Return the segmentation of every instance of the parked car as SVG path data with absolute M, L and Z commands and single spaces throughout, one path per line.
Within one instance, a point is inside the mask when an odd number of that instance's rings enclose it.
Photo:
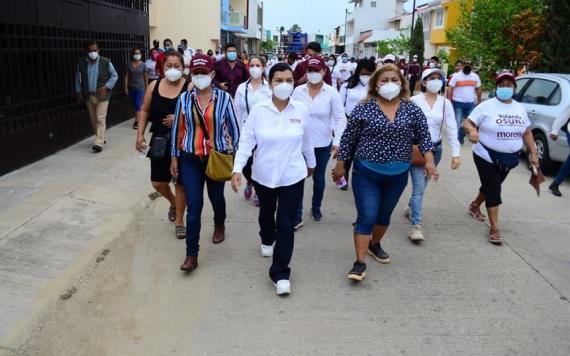
M 537 73 L 523 75 L 517 78 L 517 88 L 515 91 L 514 99 L 522 103 L 526 108 L 531 124 L 532 130 L 543 172 L 550 174 L 555 173 L 559 162 L 564 162 L 570 153 L 570 149 L 565 136 L 568 132 L 560 132 L 559 138 L 555 141 L 549 138 L 549 133 L 551 132 L 553 123 L 562 113 L 566 109 L 570 106 L 570 74 L 542 74 Z

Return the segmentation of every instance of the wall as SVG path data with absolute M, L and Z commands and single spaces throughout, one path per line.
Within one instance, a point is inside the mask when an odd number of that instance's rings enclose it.
M 3 54 L 0 58 L 0 148 L 1 156 L 0 175 L 56 152 L 93 134 L 85 106 L 77 103 L 74 97 L 74 78 L 78 61 L 85 56 L 84 47 L 85 41 L 92 39 L 99 43 L 101 56 L 109 57 L 121 78 L 133 47 L 144 47 L 148 40 L 148 13 L 146 1 L 121 1 L 122 6 L 116 5 L 116 1 L 92 0 L 2 0 L 2 10 L 0 14 L 0 41 Z M 121 79 L 114 88 L 107 117 L 108 127 L 133 117 L 131 105 L 125 95 Z
M 209 49 L 213 50 L 217 47 L 220 35 L 220 1 L 214 0 L 203 1 L 195 0 L 152 0 L 150 11 L 150 40 L 159 39 L 162 46 L 162 41 L 166 38 L 173 40 L 175 46 L 179 43 L 181 39 L 186 38 L 190 47 L 197 49 L 203 49 L 205 53 Z

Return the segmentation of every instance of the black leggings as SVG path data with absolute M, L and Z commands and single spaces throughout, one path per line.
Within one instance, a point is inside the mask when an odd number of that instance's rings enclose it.
M 508 171 L 501 169 L 496 165 L 488 162 L 474 153 L 473 154 L 474 160 L 479 176 L 481 183 L 479 191 L 485 195 L 485 204 L 487 208 L 490 208 L 498 206 L 502 204 L 501 195 L 501 186 L 508 174 Z

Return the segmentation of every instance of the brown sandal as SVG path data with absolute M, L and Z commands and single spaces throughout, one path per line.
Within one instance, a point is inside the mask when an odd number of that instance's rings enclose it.
M 489 235 L 489 242 L 493 244 L 501 244 L 503 243 L 503 239 L 502 238 L 499 230 L 490 230 Z
M 169 221 L 174 222 L 176 219 L 176 207 L 172 206 L 169 209 L 168 213 L 168 217 Z
M 469 206 L 468 210 L 468 214 L 470 215 L 477 220 L 481 222 L 484 222 L 486 217 L 481 211 L 480 208 L 471 203 Z

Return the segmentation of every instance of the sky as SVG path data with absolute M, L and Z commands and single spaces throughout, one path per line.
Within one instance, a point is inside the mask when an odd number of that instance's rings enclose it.
M 278 27 L 284 26 L 287 31 L 294 23 L 299 24 L 304 32 L 311 33 L 318 33 L 327 34 L 332 32 L 335 27 L 340 26 L 344 26 L 345 18 L 345 10 L 348 6 L 349 0 L 263 0 L 264 6 L 264 30 L 270 29 L 275 35 Z M 405 5 L 406 10 L 411 11 L 413 1 L 409 0 Z M 428 2 L 428 0 L 416 0 L 416 6 Z M 394 0 L 378 0 L 380 4 L 384 1 L 396 1 Z

